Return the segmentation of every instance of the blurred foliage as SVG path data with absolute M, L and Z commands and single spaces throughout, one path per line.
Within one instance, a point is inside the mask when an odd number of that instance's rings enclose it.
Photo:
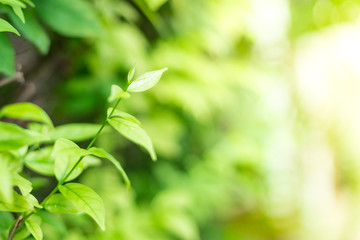
M 336 169 L 335 192 L 348 192 L 344 201 L 352 206 L 358 206 L 359 180 L 358 147 L 345 136 L 337 123 L 325 125 L 302 104 L 301 95 L 297 92 L 292 59 L 298 43 L 305 36 L 318 33 L 331 26 L 347 22 L 357 22 L 360 10 L 360 1 L 356 0 L 247 0 L 132 0 L 53 1 L 35 0 L 35 9 L 26 9 L 25 16 L 36 13 L 51 38 L 51 45 L 48 55 L 39 57 L 38 65 L 27 73 L 38 89 L 30 99 L 44 106 L 56 124 L 71 122 L 97 122 L 106 114 L 103 109 L 112 84 L 125 85 L 127 71 L 135 64 L 139 73 L 165 66 L 169 68 L 162 80 L 154 89 L 142 95 L 134 93 L 131 101 L 123 101 L 123 110 L 137 115 L 153 140 L 159 162 L 142 161 L 150 157 L 144 152 L 139 152 L 133 144 L 112 133 L 104 133 L 97 144 L 113 153 L 122 163 L 132 182 L 132 189 L 127 191 L 116 171 L 104 164 L 94 169 L 87 170 L 80 181 L 90 186 L 104 199 L 106 208 L 106 231 L 100 231 L 83 215 L 54 216 L 46 213 L 42 214 L 45 239 L 124 239 L 128 240 L 155 239 L 250 239 L 358 239 L 350 234 L 357 226 L 354 222 L 358 213 L 350 214 L 344 227 L 339 225 L 340 233 L 329 238 L 332 232 L 324 228 L 314 230 L 311 225 L 318 214 L 310 209 L 305 189 L 313 184 L 316 178 L 307 178 L 307 167 L 301 160 L 320 137 L 332 150 Z M 12 83 L 0 88 L 0 105 L 17 100 L 18 85 Z M 44 66 L 51 69 L 42 82 L 34 78 L 34 72 L 41 72 Z M 85 18 L 78 19 L 77 11 L 86 11 Z M 8 220 L 8 216 L 0 217 L 0 227 Z M 70 5 L 75 8 L 71 12 L 65 9 Z M 313 174 L 318 177 L 320 167 Z M 46 61 L 54 65 L 49 68 Z

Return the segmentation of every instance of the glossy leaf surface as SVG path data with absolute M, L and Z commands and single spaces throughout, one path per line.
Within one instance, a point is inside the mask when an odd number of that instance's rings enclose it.
M 105 211 L 104 204 L 102 200 L 97 193 L 90 188 L 82 184 L 76 183 L 70 183 L 63 185 L 59 186 L 59 190 L 65 197 L 73 202 L 75 206 L 84 212 L 92 217 L 100 227 L 103 230 L 105 230 Z
M 140 123 L 136 118 L 129 114 L 122 112 L 116 110 L 113 116 L 109 119 L 108 120 L 109 124 L 116 130 L 125 137 L 137 144 L 141 145 L 142 146 L 148 151 L 150 155 L 153 160 L 156 160 L 156 155 L 152 142 L 150 138 L 146 132 L 142 127 Z M 110 108 L 108 111 L 111 110 Z
M 163 69 L 148 72 L 142 75 L 138 78 L 130 83 L 129 87 L 128 88 L 128 92 L 140 92 L 145 91 L 151 88 L 157 84 L 161 77 L 163 73 L 164 72 L 168 69 L 167 68 L 163 68 Z
M 54 194 L 54 195 L 50 197 L 44 205 L 44 208 L 49 211 L 55 213 L 69 213 L 76 214 L 81 212 L 70 200 L 66 198 L 61 194 Z
M 41 221 L 40 217 L 36 216 L 37 215 L 32 215 L 32 216 L 27 219 L 26 219 L 25 223 L 26 227 L 36 240 L 42 240 L 43 238 L 43 234 L 40 226 L 41 222 Z

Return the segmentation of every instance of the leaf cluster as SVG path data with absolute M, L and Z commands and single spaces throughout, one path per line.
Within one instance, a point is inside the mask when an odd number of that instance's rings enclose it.
M 84 213 L 92 217 L 103 231 L 105 227 L 105 209 L 103 201 L 97 193 L 88 186 L 78 183 L 72 182 L 82 173 L 85 168 L 98 165 L 102 159 L 108 160 L 119 172 L 128 188 L 130 188 L 130 181 L 119 161 L 111 154 L 102 148 L 94 147 L 93 144 L 104 128 L 108 123 L 116 131 L 126 138 L 144 148 L 150 155 L 152 159 L 156 161 L 156 154 L 151 140 L 139 121 L 133 116 L 116 108 L 125 95 L 129 96 L 131 92 L 140 92 L 150 89 L 158 82 L 165 69 L 145 73 L 133 81 L 134 69 L 129 72 L 128 86 L 123 90 L 118 86 L 113 85 L 109 99 L 117 102 L 114 106 L 109 108 L 103 125 L 94 124 L 74 123 L 57 126 L 54 126 L 48 114 L 40 107 L 32 103 L 27 102 L 10 104 L 0 109 L 0 119 L 4 118 L 21 120 L 26 124 L 26 128 L 8 122 L 0 121 L 0 181 L 3 185 L 0 189 L 0 218 L 6 220 L 0 230 L 0 235 L 7 235 L 11 238 L 22 239 L 27 233 L 31 233 L 35 239 L 42 239 L 41 220 L 39 213 L 44 210 L 55 213 L 68 213 L 75 214 Z M 40 176 L 54 176 L 57 181 L 57 185 L 49 195 L 41 202 L 33 194 L 33 183 L 27 177 L 24 171 L 29 168 Z M 86 149 L 80 147 L 73 141 L 82 141 L 91 140 Z M 17 221 L 13 220 L 10 212 L 18 215 Z

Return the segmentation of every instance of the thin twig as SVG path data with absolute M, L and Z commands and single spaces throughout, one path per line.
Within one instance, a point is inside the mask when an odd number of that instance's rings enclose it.
M 9 236 L 8 240 L 12 240 L 17 230 L 21 225 L 22 223 L 23 215 L 20 215 L 16 221 L 13 227 L 10 235 Z
M 24 83 L 25 81 L 23 72 L 19 71 L 17 71 L 14 75 L 14 76 L 6 78 L 0 80 L 0 87 L 1 87 L 12 82 L 15 82 Z

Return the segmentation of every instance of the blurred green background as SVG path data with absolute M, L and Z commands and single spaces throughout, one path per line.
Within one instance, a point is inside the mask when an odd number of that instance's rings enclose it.
M 51 45 L 50 52 L 45 56 L 40 56 L 29 43 L 14 35 L 12 40 L 17 52 L 16 59 L 24 71 L 26 84 L 11 83 L 0 88 L 0 106 L 17 101 L 31 101 L 45 108 L 56 125 L 73 122 L 101 122 L 104 116 L 111 84 L 122 84 L 126 79 L 127 71 L 136 64 L 137 73 L 168 67 L 158 85 L 146 94 L 132 94 L 131 98 L 122 102 L 121 108 L 138 117 L 153 140 L 159 159 L 154 163 L 146 153 L 130 142 L 116 134 L 105 132 L 97 142 L 98 146 L 103 147 L 120 159 L 132 182 L 132 189 L 128 191 L 113 168 L 105 164 L 85 171 L 80 181 L 90 186 L 104 199 L 106 208 L 106 231 L 102 232 L 89 217 L 82 215 L 58 215 L 43 213 L 45 239 L 117 239 L 134 240 L 160 239 L 208 240 L 229 239 L 262 240 L 266 239 L 297 240 L 355 240 L 360 238 L 360 0 L 96 0 L 88 0 L 96 14 L 99 25 L 90 25 L 80 31 L 96 31 L 96 36 L 72 37 L 50 29 Z M 43 18 L 42 13 L 44 0 L 37 0 L 35 10 Z M 38 189 L 38 196 L 45 196 L 51 190 L 51 186 Z M 69 20 L 64 13 L 61 25 Z M 67 27 L 79 31 L 71 22 Z

